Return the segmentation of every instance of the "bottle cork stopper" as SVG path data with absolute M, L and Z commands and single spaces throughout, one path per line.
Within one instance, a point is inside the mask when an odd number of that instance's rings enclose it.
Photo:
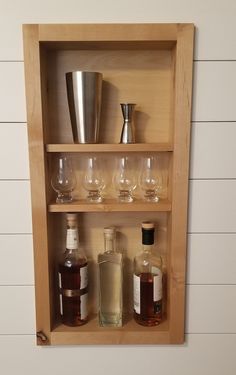
M 108 234 L 112 235 L 115 234 L 116 230 L 115 227 L 105 227 L 104 230 L 104 234 Z
M 154 229 L 154 224 L 155 223 L 151 222 L 145 221 L 147 222 L 142 222 L 142 228 L 145 229 Z

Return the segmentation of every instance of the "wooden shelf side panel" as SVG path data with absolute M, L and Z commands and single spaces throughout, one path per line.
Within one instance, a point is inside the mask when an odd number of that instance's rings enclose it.
M 35 282 L 36 314 L 36 332 L 43 332 L 49 339 L 51 328 L 51 305 L 50 284 L 49 267 L 50 269 L 48 242 L 47 197 L 46 185 L 47 173 L 45 166 L 45 156 L 43 134 L 43 120 L 41 74 L 41 66 L 38 36 L 38 28 L 36 24 L 29 27 L 24 27 L 24 54 L 26 86 L 27 110 L 27 118 L 29 145 L 31 188 L 32 214 L 33 230 L 34 258 Z M 39 338 L 37 343 L 42 344 Z
M 191 114 L 192 82 L 193 50 L 193 45 L 194 29 L 193 25 L 179 25 L 176 48 L 175 73 L 175 88 L 174 111 L 174 137 L 173 141 L 174 149 L 173 157 L 172 186 L 172 211 L 169 220 L 170 245 L 169 264 L 170 275 L 169 276 L 169 308 L 170 330 L 170 340 L 174 343 L 182 343 L 184 339 L 185 307 L 185 291 L 187 228 L 188 190 L 190 138 Z

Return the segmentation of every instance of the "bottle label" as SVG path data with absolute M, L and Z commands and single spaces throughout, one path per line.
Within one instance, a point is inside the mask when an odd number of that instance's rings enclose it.
M 81 295 L 80 300 L 80 311 L 81 319 L 83 320 L 87 318 L 88 312 L 87 305 L 88 297 L 88 293 Z
M 61 275 L 60 271 L 58 274 L 59 280 L 59 287 L 61 290 L 62 286 Z
M 140 314 L 140 277 L 134 274 L 133 277 L 133 286 L 134 304 L 134 311 L 138 314 Z
M 66 248 L 70 250 L 77 249 L 78 247 L 78 230 L 76 229 L 67 229 L 66 247 Z
M 62 296 L 60 293 L 60 314 L 63 315 L 63 307 Z
M 158 301 L 162 299 L 162 272 L 159 268 L 155 267 L 152 267 L 153 279 L 153 298 L 154 302 Z
M 85 266 L 80 268 L 80 289 L 83 289 L 87 287 L 88 285 L 88 267 L 87 265 Z

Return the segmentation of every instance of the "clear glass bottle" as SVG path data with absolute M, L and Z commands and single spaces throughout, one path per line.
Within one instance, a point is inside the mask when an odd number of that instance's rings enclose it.
M 135 257 L 134 262 L 133 288 L 134 292 L 134 318 L 137 323 L 146 326 L 152 326 L 157 325 L 161 322 L 162 316 L 162 258 L 153 247 L 154 241 L 154 223 L 150 222 L 142 222 L 142 251 Z
M 60 300 L 60 308 L 62 323 L 69 326 L 79 326 L 85 324 L 88 319 L 88 311 L 87 307 L 88 293 L 88 282 L 87 263 L 87 259 L 83 251 L 79 246 L 78 231 L 77 214 L 71 213 L 66 214 L 67 224 L 66 250 L 61 256 L 59 262 L 59 270 L 58 268 L 59 276 Z
M 99 274 L 99 278 L 100 282 L 99 287 L 99 322 L 101 326 L 109 326 L 118 327 L 122 326 L 122 283 L 123 277 L 122 272 L 123 272 L 122 268 L 123 264 L 122 258 L 122 254 L 116 251 L 115 245 L 115 241 L 116 231 L 114 227 L 108 227 L 104 229 L 104 239 L 105 249 L 104 253 L 100 253 L 98 256 Z

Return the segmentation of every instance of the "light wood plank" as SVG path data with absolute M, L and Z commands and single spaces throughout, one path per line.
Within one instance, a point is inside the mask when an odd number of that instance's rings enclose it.
M 0 265 L 0 285 L 31 285 L 34 283 L 33 268 L 33 252 L 32 235 L 0 235 L 0 256 L 1 260 Z
M 24 67 L 22 62 L 0 62 L 0 83 L 1 81 L 0 90 L 0 122 L 26 122 L 26 106 L 25 102 L 24 79 Z
M 187 282 L 191 284 L 236 284 L 236 271 L 235 273 L 236 265 L 236 234 L 219 234 L 192 234 L 188 236 L 188 255 L 187 278 Z
M 190 193 L 189 216 L 189 220 L 188 231 L 192 233 L 193 232 L 236 232 L 236 201 L 235 197 L 236 185 L 236 180 L 194 180 L 190 182 Z
M 157 343 L 161 344 L 165 344 L 169 342 L 168 322 L 164 321 L 158 326 L 152 328 L 152 332 L 154 331 L 156 335 L 150 335 L 150 327 L 139 326 L 133 319 L 129 321 L 121 328 L 115 330 L 116 334 L 114 334 L 114 329 L 106 329 L 99 327 L 97 316 L 90 320 L 86 326 L 74 328 L 69 328 L 65 326 L 61 325 L 54 330 L 53 331 L 51 337 L 51 344 L 55 345 L 92 344 L 132 344 L 134 341 L 138 344 L 153 344 Z
M 103 201 L 104 203 L 95 204 L 91 203 L 87 203 L 86 200 L 81 200 L 72 202 L 68 204 L 58 204 L 54 203 L 49 205 L 49 212 L 114 212 L 128 212 L 149 211 L 159 212 L 166 211 L 171 211 L 171 203 L 167 200 L 161 200 L 156 203 L 150 203 L 139 200 L 134 201 L 130 204 L 123 203 L 119 203 L 115 200 L 108 199 Z
M 180 343 L 184 341 L 185 299 L 185 290 L 184 286 L 185 282 L 186 244 L 188 197 L 189 152 L 190 150 L 190 124 L 192 97 L 192 70 L 193 48 L 194 29 L 192 25 L 186 26 L 180 25 L 178 35 L 176 48 L 175 75 L 174 88 L 175 86 L 173 107 L 174 107 L 173 119 L 174 123 L 173 136 L 174 151 L 171 169 L 172 173 L 172 177 L 170 183 L 171 189 L 170 194 L 172 206 L 171 214 L 169 218 L 168 229 L 169 233 L 168 238 L 169 249 L 168 270 L 168 311 L 170 322 L 170 334 L 172 343 Z
M 39 24 L 39 40 L 43 42 L 49 41 L 52 42 L 76 41 L 88 42 L 96 40 L 118 42 L 122 41 L 127 39 L 127 32 L 129 35 L 129 41 L 155 41 L 159 42 L 166 41 L 175 41 L 177 36 L 178 28 L 178 24 L 159 24 L 155 23 L 151 24 L 147 23 L 140 24 L 118 23 L 112 25 L 112 34 L 111 32 L 110 25 L 105 23 L 99 23 L 99 27 L 93 23 L 88 24 L 51 24 L 47 25 L 43 24 Z
M 40 76 L 41 71 L 44 71 L 45 63 L 43 51 L 39 52 L 38 35 L 38 25 L 32 25 L 28 29 L 24 28 L 24 43 L 25 75 L 26 79 L 25 83 L 27 100 L 27 116 L 29 143 L 30 166 L 31 186 L 32 212 L 35 274 L 35 292 L 37 307 L 36 313 L 37 331 L 41 331 L 43 328 L 44 333 L 48 336 L 50 328 L 51 314 L 51 304 L 53 300 L 51 296 L 52 290 L 50 287 L 50 275 L 48 271 L 53 266 L 50 254 L 48 250 L 49 243 L 47 230 L 49 225 L 48 221 L 46 200 L 47 192 L 45 181 L 50 181 L 47 172 L 44 151 L 43 126 L 44 116 L 41 109 L 45 104 L 45 99 L 46 82 Z
M 236 322 L 235 318 L 236 312 L 236 285 L 192 285 L 187 287 L 187 311 L 186 332 L 191 333 L 236 333 Z
M 0 126 L 0 179 L 29 179 L 29 169 L 28 146 L 27 129 L 25 123 L 2 123 Z
M 0 334 L 35 334 L 35 319 L 34 296 L 34 286 L 0 286 L 1 311 L 0 328 Z
M 0 233 L 6 234 L 15 233 L 13 234 L 22 233 L 31 233 L 32 231 L 31 215 L 30 192 L 30 186 L 29 181 L 0 181 L 0 194 L 1 198 L 0 223 Z
M 235 145 L 236 133 L 236 122 L 230 123 L 219 123 L 192 123 L 192 135 L 191 160 L 190 177 L 198 179 L 205 178 L 236 178 L 236 149 Z
M 204 61 L 206 62 L 196 62 L 194 65 L 193 105 L 192 119 L 195 121 L 236 121 L 235 91 L 236 81 L 236 61 L 219 61 L 211 62 Z
M 169 143 L 147 143 L 139 144 L 141 143 L 131 144 L 109 144 L 105 143 L 103 144 L 48 144 L 46 147 L 47 152 L 86 152 L 84 153 L 91 152 L 124 152 L 158 152 L 173 151 L 173 146 Z

